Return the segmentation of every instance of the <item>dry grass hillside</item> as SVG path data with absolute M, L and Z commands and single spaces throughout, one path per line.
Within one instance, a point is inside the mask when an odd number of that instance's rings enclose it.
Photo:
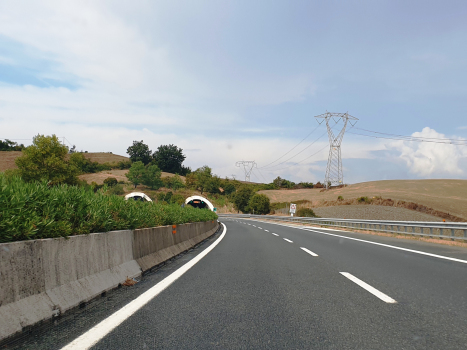
M 83 153 L 84 156 L 94 162 L 97 162 L 101 164 L 108 162 L 109 163 L 116 163 L 120 161 L 127 161 L 130 159 L 127 157 L 118 155 L 110 153 L 102 152 L 98 152 L 94 153 Z M 9 169 L 13 169 L 17 168 L 15 164 L 15 159 L 22 155 L 22 151 L 0 151 L 0 171 L 4 171 Z
M 13 169 L 17 168 L 15 164 L 15 159 L 20 156 L 21 156 L 22 152 L 20 151 L 0 151 L 0 171 L 2 172 L 9 169 Z
M 395 201 L 403 201 L 416 203 L 441 212 L 450 214 L 467 220 L 467 180 L 388 180 L 384 181 L 374 181 L 355 184 L 342 188 L 338 188 L 325 191 L 318 189 L 282 190 L 268 190 L 259 192 L 265 194 L 271 199 L 271 202 L 291 202 L 301 200 L 308 200 L 312 202 L 312 207 L 325 207 L 331 205 L 336 205 L 337 197 L 341 196 L 347 201 L 364 196 L 371 198 L 378 197 Z
M 124 170 L 111 170 L 88 174 L 84 174 L 79 176 L 80 179 L 85 181 L 90 184 L 95 181 L 98 184 L 102 184 L 105 179 L 109 177 L 113 177 L 117 179 L 117 181 L 121 181 L 128 182 L 128 178 L 124 175 L 128 172 L 128 168 Z M 175 176 L 174 174 L 170 173 L 162 172 L 161 178 Z M 183 182 L 185 182 L 185 176 L 180 176 Z

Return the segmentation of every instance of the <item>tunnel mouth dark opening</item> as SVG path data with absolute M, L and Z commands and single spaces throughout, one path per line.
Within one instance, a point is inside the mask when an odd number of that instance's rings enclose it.
M 209 207 L 207 203 L 201 200 L 196 199 L 188 202 L 187 204 L 192 206 L 196 208 L 203 209 L 209 209 Z

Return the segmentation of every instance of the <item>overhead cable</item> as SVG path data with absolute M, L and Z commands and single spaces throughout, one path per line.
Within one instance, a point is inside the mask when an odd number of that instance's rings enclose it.
M 297 144 L 291 149 L 280 157 L 275 160 L 272 162 L 264 166 L 260 167 L 261 168 L 265 168 L 281 159 L 292 151 L 297 147 L 305 140 L 315 131 L 321 126 L 319 125 L 314 129 L 307 135 Z M 278 165 L 280 164 L 277 164 L 274 166 Z

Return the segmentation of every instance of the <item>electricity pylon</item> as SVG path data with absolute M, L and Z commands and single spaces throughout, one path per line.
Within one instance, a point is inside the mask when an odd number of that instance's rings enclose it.
M 245 173 L 245 181 L 250 182 L 250 178 L 252 171 L 254 167 L 257 167 L 257 165 L 255 161 L 237 161 L 236 164 L 237 167 L 239 167 L 243 166 Z
M 344 185 L 341 153 L 341 145 L 347 124 L 350 123 L 353 127 L 358 120 L 358 119 L 346 113 L 332 113 L 325 111 L 327 112 L 314 118 L 318 118 L 318 123 L 321 124 L 325 119 L 329 138 L 330 147 L 325 180 L 325 187 Z M 339 133 L 335 136 L 332 129 L 341 121 L 343 122 L 343 126 Z M 319 119 L 322 119 L 320 123 Z

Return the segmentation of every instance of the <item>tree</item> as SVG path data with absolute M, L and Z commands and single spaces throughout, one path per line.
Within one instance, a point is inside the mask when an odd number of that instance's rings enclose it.
M 236 190 L 234 183 L 228 182 L 226 184 L 225 182 L 224 188 L 223 186 L 225 196 L 226 195 L 229 195 L 235 192 Z
M 102 182 L 106 185 L 110 187 L 112 187 L 118 184 L 118 180 L 114 177 L 108 177 Z
M 250 199 L 253 194 L 253 190 L 248 186 L 244 186 L 240 188 L 239 188 L 233 197 L 233 201 L 235 209 L 244 212 L 248 212 L 248 206 Z
M 140 161 L 145 165 L 147 165 L 151 160 L 151 151 L 147 145 L 143 143 L 143 140 L 139 141 L 133 141 L 133 145 L 129 147 L 128 146 L 127 153 L 129 155 L 132 162 L 136 162 Z
M 23 155 L 16 159 L 15 163 L 18 167 L 20 176 L 27 182 L 47 180 L 50 184 L 67 184 L 74 185 L 78 183 L 77 175 L 81 172 L 73 162 L 68 162 L 64 159 L 68 152 L 68 147 L 62 145 L 56 135 L 48 136 L 38 135 L 33 138 L 33 145 L 26 147 L 23 151 Z
M 25 148 L 24 144 L 19 144 L 8 139 L 3 140 L 5 141 L 0 140 L 0 151 L 20 151 L 24 149 Z
M 144 170 L 142 178 L 142 183 L 147 186 L 154 190 L 156 190 L 163 186 L 163 182 L 161 178 L 161 171 L 157 166 L 157 165 L 152 164 L 154 165 L 148 165 Z
M 185 187 L 185 185 L 179 175 L 174 175 L 176 176 L 171 176 L 167 177 L 164 179 L 165 187 L 172 189 L 175 191 L 184 187 Z
M 185 183 L 186 187 L 193 189 L 197 189 L 198 185 L 197 180 L 197 176 L 196 172 L 192 172 L 194 173 L 187 174 L 185 178 Z
M 172 144 L 168 145 L 162 145 L 158 147 L 157 151 L 155 151 L 152 157 L 155 164 L 157 164 L 162 171 L 177 174 L 183 175 L 187 174 L 187 171 L 191 172 L 191 170 L 182 166 L 182 164 L 186 157 L 182 152 L 183 150 Z
M 270 211 L 270 198 L 263 194 L 255 194 L 250 198 L 248 206 L 249 206 L 249 211 L 254 213 L 255 214 L 268 214 Z
M 212 177 L 212 172 L 211 168 L 206 165 L 197 169 L 195 172 L 197 188 L 201 191 L 201 195 L 203 192 L 209 188 L 211 179 Z
M 125 175 L 132 184 L 134 184 L 134 185 L 136 189 L 136 186 L 142 183 L 143 177 L 144 174 L 146 170 L 144 165 L 142 161 L 138 161 L 133 163 L 129 170 L 127 174 L 125 174 Z

